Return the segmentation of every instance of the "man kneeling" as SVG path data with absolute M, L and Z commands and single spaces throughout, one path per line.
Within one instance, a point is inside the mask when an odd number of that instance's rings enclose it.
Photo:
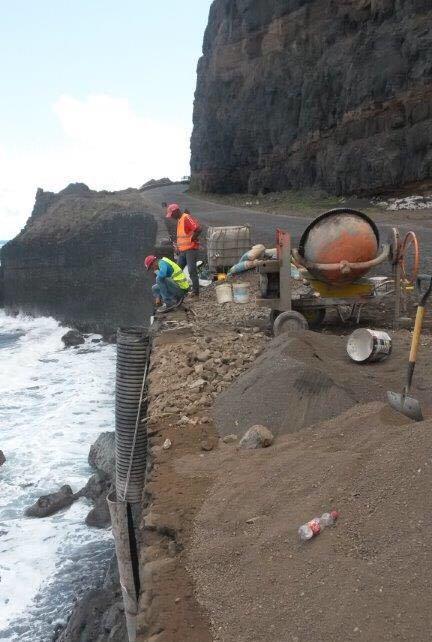
M 147 270 L 155 272 L 156 276 L 156 282 L 152 289 L 157 305 L 163 304 L 158 310 L 158 312 L 166 312 L 179 306 L 182 302 L 189 290 L 189 284 L 183 270 L 173 261 L 165 257 L 159 259 L 155 256 L 151 255 L 145 258 L 144 264 Z

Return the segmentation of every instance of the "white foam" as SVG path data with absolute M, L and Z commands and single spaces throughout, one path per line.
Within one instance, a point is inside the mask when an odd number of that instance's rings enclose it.
M 75 492 L 84 486 L 91 472 L 87 463 L 89 447 L 103 430 L 113 430 L 115 350 L 113 346 L 91 343 L 92 335 L 81 349 L 64 349 L 60 337 L 68 330 L 49 318 L 9 317 L 0 311 L 0 447 L 4 452 L 7 461 L 0 470 L 0 531 L 7 531 L 0 538 L 0 636 L 9 622 L 29 609 L 36 594 L 72 553 L 75 548 L 110 537 L 109 533 L 87 528 L 83 522 L 89 507 L 83 499 L 66 511 L 42 520 L 23 518 L 23 510 L 41 495 L 52 492 L 67 482 Z M 15 340 L 4 341 L 15 334 Z

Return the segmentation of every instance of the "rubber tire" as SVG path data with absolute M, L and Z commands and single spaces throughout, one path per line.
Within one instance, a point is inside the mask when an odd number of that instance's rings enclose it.
M 295 311 L 287 311 L 280 314 L 276 319 L 273 326 L 273 332 L 275 337 L 285 334 L 293 333 L 301 331 L 308 330 L 309 326 L 307 321 L 303 315 Z
M 326 314 L 326 308 L 315 308 L 317 309 L 312 309 L 307 312 L 315 313 L 315 317 L 309 319 L 305 316 L 307 322 L 310 329 L 316 329 L 320 327 L 324 321 Z

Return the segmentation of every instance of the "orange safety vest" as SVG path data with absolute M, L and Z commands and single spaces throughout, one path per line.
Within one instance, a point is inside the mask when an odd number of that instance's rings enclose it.
M 199 243 L 192 240 L 193 232 L 186 234 L 185 228 L 185 224 L 186 220 L 189 215 L 185 213 L 181 217 L 178 222 L 177 229 L 177 246 L 179 251 L 182 252 L 193 249 L 199 249 Z

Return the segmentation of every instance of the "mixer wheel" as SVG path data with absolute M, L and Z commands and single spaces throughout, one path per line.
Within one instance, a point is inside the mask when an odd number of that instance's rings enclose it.
M 273 331 L 275 338 L 283 334 L 289 334 L 309 329 L 308 323 L 304 316 L 298 312 L 294 311 L 286 311 L 278 315 L 273 326 Z
M 308 324 L 309 328 L 316 329 L 320 327 L 324 321 L 326 314 L 326 308 L 313 308 L 315 309 L 303 310 L 303 314 Z

